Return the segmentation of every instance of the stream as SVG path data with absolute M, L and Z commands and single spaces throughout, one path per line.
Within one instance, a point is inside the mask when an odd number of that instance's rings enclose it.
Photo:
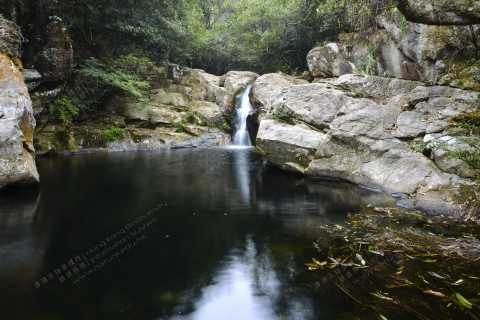
M 388 196 L 342 183 L 331 182 L 288 174 L 263 163 L 263 159 L 249 148 L 215 148 L 148 152 L 84 154 L 70 156 L 36 159 L 42 181 L 40 190 L 11 194 L 0 199 L 0 319 L 233 319 L 336 319 L 349 307 L 335 299 L 321 299 L 297 276 L 316 252 L 313 243 L 318 235 L 318 225 L 343 222 L 348 213 L 360 211 L 368 205 L 393 205 L 393 200 Z

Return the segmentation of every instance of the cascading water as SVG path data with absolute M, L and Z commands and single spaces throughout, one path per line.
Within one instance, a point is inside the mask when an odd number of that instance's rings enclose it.
M 250 105 L 249 96 L 252 85 L 249 85 L 241 95 L 239 100 L 239 104 L 237 105 L 235 123 L 235 127 L 236 131 L 233 138 L 233 144 L 239 146 L 250 146 L 252 145 L 247 128 L 247 118 L 253 110 L 251 103 Z

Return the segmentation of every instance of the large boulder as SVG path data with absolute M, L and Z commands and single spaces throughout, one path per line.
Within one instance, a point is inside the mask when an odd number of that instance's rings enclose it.
M 248 85 L 253 83 L 259 76 L 257 73 L 246 71 L 228 71 L 223 77 L 225 81 L 223 86 L 227 92 L 233 96 L 238 93 L 242 90 Z
M 301 173 L 349 181 L 392 194 L 410 195 L 418 199 L 423 209 L 436 214 L 454 213 L 457 209 L 450 200 L 452 188 L 469 181 L 464 179 L 472 176 L 466 164 L 460 161 L 449 162 L 439 153 L 431 152 L 431 146 L 448 140 L 452 147 L 459 144 L 449 136 L 450 117 L 473 110 L 480 102 L 478 95 L 472 92 L 441 86 L 426 87 L 418 82 L 369 76 L 345 75 L 333 82 L 328 81 L 305 85 L 294 85 L 284 88 L 263 102 L 271 107 L 260 124 L 256 145 L 269 162 L 284 169 Z M 254 83 L 260 92 L 265 89 L 263 83 Z M 402 204 L 414 207 L 415 202 L 405 200 Z M 433 198 L 442 206 L 433 206 Z M 430 147 L 426 145 L 424 141 L 429 141 Z
M 423 24 L 444 25 L 463 25 L 480 24 L 480 2 L 475 0 L 399 0 L 398 7 L 400 11 L 404 14 L 407 20 Z
M 330 43 L 322 47 L 315 47 L 307 54 L 307 64 L 311 74 L 314 77 L 319 77 L 323 78 L 336 77 L 346 74 L 353 73 L 355 69 L 355 65 L 348 60 L 348 53 L 343 44 Z
M 0 54 L 0 188 L 10 185 L 30 185 L 39 182 L 39 177 L 34 160 L 33 133 L 35 126 L 31 101 L 21 73 L 7 55 Z
M 294 78 L 277 73 L 272 74 L 266 74 L 259 77 L 254 83 L 252 89 L 252 104 L 256 109 L 260 109 L 262 111 L 269 112 L 272 106 L 272 102 L 276 100 L 276 97 L 280 95 L 284 89 L 286 89 L 297 83 Z

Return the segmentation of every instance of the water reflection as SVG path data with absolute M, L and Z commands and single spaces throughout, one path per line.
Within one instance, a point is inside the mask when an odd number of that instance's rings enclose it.
M 312 245 L 319 224 L 343 221 L 347 213 L 360 210 L 369 203 L 376 205 L 393 205 L 393 199 L 345 184 L 330 183 L 288 174 L 265 165 L 261 157 L 247 149 L 198 149 L 155 152 L 101 154 L 39 159 L 37 165 L 42 178 L 40 199 L 38 193 L 28 199 L 0 198 L 0 290 L 0 314 L 0 319 L 83 319 L 194 319 L 222 319 L 235 317 L 239 319 L 334 319 L 338 311 L 330 305 L 315 300 L 314 295 L 300 284 L 295 276 L 315 250 Z M 145 232 L 145 240 L 80 283 L 52 281 L 36 290 L 32 284 L 40 276 L 47 275 L 73 257 L 86 251 L 127 224 L 155 208 L 160 203 L 169 203 L 156 214 L 157 222 Z
M 268 248 L 258 251 L 253 240 L 249 236 L 245 242 L 244 250 L 238 248 L 233 251 L 214 278 L 213 284 L 204 288 L 200 299 L 195 303 L 194 312 L 188 315 L 180 315 L 173 318 L 179 320 L 201 320 L 224 319 L 236 319 L 240 320 L 251 319 L 313 319 L 311 303 L 306 295 L 289 296 L 284 290 L 278 274 Z
M 22 290 L 31 286 L 38 272 L 45 250 L 45 240 L 40 233 L 37 232 L 34 223 L 35 218 L 38 218 L 38 212 L 40 201 L 40 192 L 36 189 L 31 190 L 9 190 L 0 196 L 0 290 Z

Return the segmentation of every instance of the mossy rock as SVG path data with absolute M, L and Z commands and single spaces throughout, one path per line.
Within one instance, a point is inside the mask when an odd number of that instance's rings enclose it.
M 453 87 L 469 90 L 480 91 L 480 61 L 475 60 L 473 61 L 445 61 L 445 70 L 447 70 L 447 73 L 443 75 L 439 82 L 442 85 L 449 85 Z

